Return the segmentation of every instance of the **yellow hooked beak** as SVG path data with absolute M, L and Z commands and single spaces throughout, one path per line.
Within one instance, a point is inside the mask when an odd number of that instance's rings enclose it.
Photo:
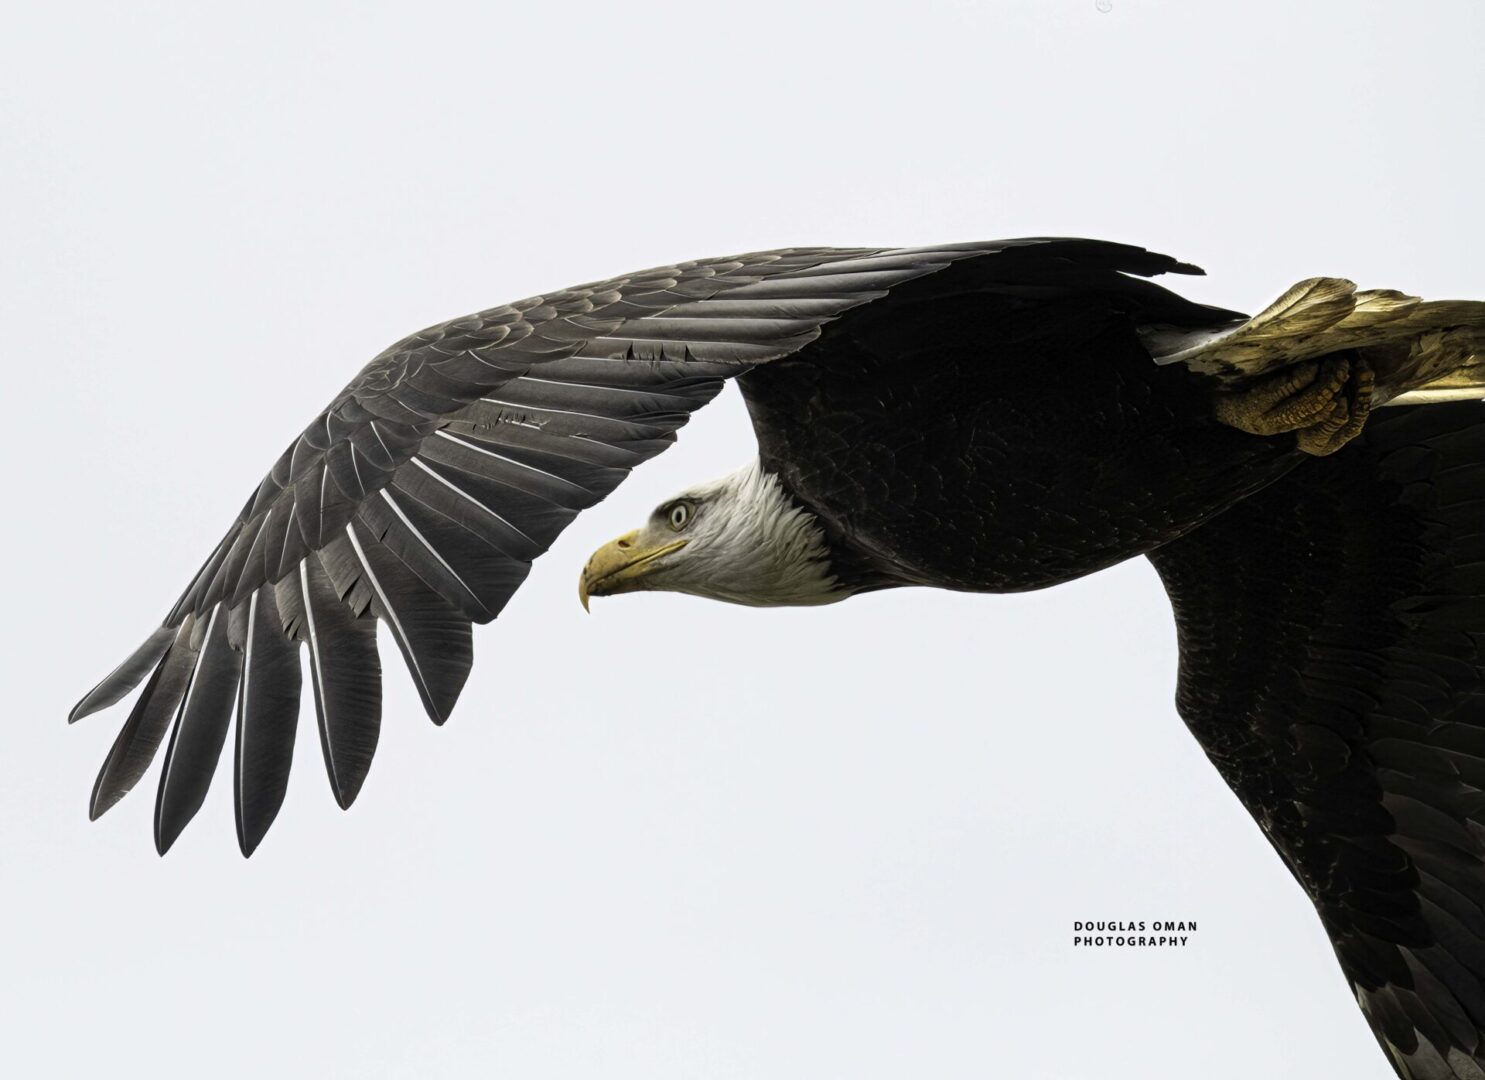
M 578 593 L 585 611 L 589 611 L 589 597 L 611 595 L 632 591 L 639 587 L 635 583 L 644 577 L 653 563 L 664 556 L 685 546 L 690 541 L 682 539 L 649 548 L 639 545 L 639 532 L 635 529 L 598 549 L 590 558 L 581 575 Z

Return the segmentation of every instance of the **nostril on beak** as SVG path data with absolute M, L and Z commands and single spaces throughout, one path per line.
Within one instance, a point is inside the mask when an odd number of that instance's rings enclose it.
M 623 549 L 629 549 L 632 545 L 632 541 L 627 538 L 621 538 L 616 543 L 618 548 Z

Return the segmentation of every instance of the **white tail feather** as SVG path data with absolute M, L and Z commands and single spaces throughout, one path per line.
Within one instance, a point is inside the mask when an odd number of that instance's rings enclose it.
M 1257 315 L 1224 331 L 1180 335 L 1153 331 L 1145 337 L 1159 364 L 1181 363 L 1193 370 L 1237 384 L 1280 368 L 1344 350 L 1358 350 L 1376 374 L 1375 403 L 1422 403 L 1485 396 L 1485 301 L 1427 301 L 1392 290 L 1357 291 L 1354 282 L 1336 278 L 1310 278 L 1295 285 Z

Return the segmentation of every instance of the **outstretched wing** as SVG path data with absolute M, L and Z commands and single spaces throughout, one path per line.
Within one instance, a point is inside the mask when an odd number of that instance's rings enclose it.
M 98 775 L 89 810 L 97 818 L 142 777 L 169 730 L 153 825 L 162 854 L 200 807 L 236 713 L 234 801 L 240 847 L 250 854 L 271 824 L 285 794 L 301 686 L 297 644 L 307 645 L 322 748 L 334 795 L 343 807 L 355 800 L 375 750 L 380 720 L 380 670 L 373 620 L 386 621 L 432 720 L 441 724 L 455 703 L 472 663 L 470 624 L 494 619 L 540 555 L 579 511 L 607 496 L 632 467 L 668 446 L 691 411 L 713 398 L 727 378 L 800 349 L 829 321 L 901 284 L 962 260 L 1037 252 L 1028 264 L 1148 275 L 1194 268 L 1124 245 L 1036 239 L 909 249 L 791 249 L 681 264 L 569 289 L 439 324 L 397 343 L 373 360 L 282 454 L 156 632 L 73 709 L 72 720 L 117 702 L 142 680 L 148 680 Z
M 1485 405 L 1473 401 L 1388 410 L 1372 418 L 1361 437 L 1332 457 L 1312 460 L 1188 536 L 1150 554 L 1176 609 L 1181 659 L 1177 704 L 1187 724 L 1313 900 L 1370 1025 L 1401 1076 L 1415 1080 L 1485 1077 Z

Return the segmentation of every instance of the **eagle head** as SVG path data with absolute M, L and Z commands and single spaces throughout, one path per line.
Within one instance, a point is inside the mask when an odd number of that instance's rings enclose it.
M 582 572 L 578 593 L 586 610 L 589 598 L 645 590 L 681 592 L 751 606 L 817 605 L 843 599 L 852 591 L 841 585 L 831 571 L 830 551 L 817 518 L 791 498 L 777 477 L 755 461 L 720 479 L 692 488 L 660 504 L 642 527 L 619 537 L 595 551 Z

